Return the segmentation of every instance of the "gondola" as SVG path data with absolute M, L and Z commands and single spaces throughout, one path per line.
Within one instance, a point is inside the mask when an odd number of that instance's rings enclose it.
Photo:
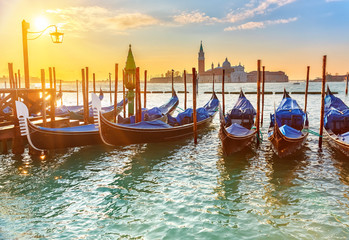
M 304 113 L 296 101 L 289 96 L 285 89 L 283 98 L 279 106 L 276 110 L 275 113 L 270 115 L 271 120 L 268 132 L 268 140 L 272 143 L 272 147 L 275 153 L 280 157 L 285 157 L 295 153 L 303 146 L 307 138 L 309 125 L 307 113 Z
M 324 126 L 326 139 L 331 147 L 349 157 L 349 109 L 347 105 L 339 98 L 334 96 L 328 87 L 326 92 L 325 103 Z
M 221 108 L 219 108 L 220 112 L 220 124 L 219 137 L 222 143 L 223 153 L 226 155 L 230 155 L 234 153 L 238 152 L 248 147 L 255 141 L 256 137 L 256 131 L 257 130 L 253 129 L 254 123 L 254 119 L 256 115 L 256 111 L 250 102 L 245 96 L 242 90 L 241 91 L 237 102 L 230 112 L 225 117 Z
M 98 125 L 94 123 L 94 124 L 83 125 L 74 127 L 58 128 L 50 128 L 37 126 L 32 123 L 29 118 L 28 108 L 21 102 L 16 101 L 17 114 L 20 124 L 21 132 L 23 136 L 26 135 L 29 143 L 33 148 L 39 151 L 64 148 L 98 144 L 102 143 L 99 134 L 98 129 Z M 178 96 L 174 93 L 169 102 L 172 102 L 172 107 L 167 104 L 162 105 L 167 106 L 169 111 L 174 111 L 173 107 L 175 108 L 178 104 Z M 94 94 L 92 94 L 92 106 L 98 106 L 100 112 L 100 101 L 98 97 Z M 167 114 L 168 112 L 163 113 Z
M 128 125 L 112 123 L 106 119 L 99 113 L 96 117 L 98 118 L 99 130 L 102 141 L 106 144 L 112 146 L 116 146 L 141 143 L 162 142 L 176 140 L 184 138 L 193 135 L 193 130 L 192 109 L 186 109 L 183 113 L 179 113 L 177 117 L 172 117 L 168 115 L 168 123 L 158 120 L 137 123 Z M 204 107 L 197 109 L 197 126 L 198 130 L 207 128 L 209 126 L 218 110 L 219 101 L 215 93 L 213 93 L 212 97 Z

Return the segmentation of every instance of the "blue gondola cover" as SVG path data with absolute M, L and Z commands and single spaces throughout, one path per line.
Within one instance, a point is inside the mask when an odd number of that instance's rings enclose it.
M 238 101 L 237 102 L 228 115 L 228 117 L 234 119 L 243 117 L 247 117 L 250 115 L 256 116 L 256 111 L 253 106 L 250 102 L 246 97 L 239 97 Z
M 284 125 L 279 128 L 279 129 L 281 133 L 285 136 L 289 138 L 298 138 L 302 136 L 302 132 L 291 127 L 287 125 Z
M 245 136 L 253 133 L 255 131 L 252 131 L 244 127 L 239 124 L 235 123 L 234 123 L 231 125 L 227 128 L 226 127 L 226 131 L 230 134 L 237 136 Z
M 349 128 L 349 109 L 347 105 L 340 99 L 331 94 L 325 97 L 325 113 L 324 122 L 325 128 L 326 128 L 330 129 L 335 132 L 339 132 L 348 128 Z
M 151 121 L 143 121 L 138 123 L 128 124 L 118 124 L 118 125 L 127 127 L 132 128 L 152 129 L 170 128 L 173 127 L 168 124 L 167 124 L 160 120 L 155 120 Z
M 296 100 L 288 97 L 283 99 L 282 100 L 276 111 L 276 118 L 278 126 L 288 125 L 289 126 L 297 126 L 298 128 L 302 128 L 306 119 L 306 115 L 303 111 L 299 106 Z M 271 122 L 273 125 L 274 121 L 274 114 L 271 114 Z

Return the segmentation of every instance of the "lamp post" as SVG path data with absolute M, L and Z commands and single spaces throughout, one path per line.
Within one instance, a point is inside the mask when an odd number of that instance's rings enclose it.
M 34 40 L 38 38 L 48 29 L 52 27 L 56 28 L 55 29 L 55 32 L 50 33 L 53 43 L 62 43 L 63 41 L 63 33 L 59 32 L 56 25 L 51 25 L 47 27 L 43 30 L 38 32 L 31 32 L 27 30 L 30 28 L 30 24 L 24 20 L 22 22 L 22 36 L 23 46 L 24 66 L 24 67 L 25 88 L 29 89 L 30 88 L 29 75 L 28 52 L 28 40 Z M 38 34 L 32 38 L 28 38 L 28 34 Z

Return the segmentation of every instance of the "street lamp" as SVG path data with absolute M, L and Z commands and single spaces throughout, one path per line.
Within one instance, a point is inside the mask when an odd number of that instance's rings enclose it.
M 30 87 L 29 78 L 29 74 L 28 53 L 28 45 L 27 41 L 30 40 L 34 40 L 38 38 L 48 29 L 53 27 L 55 28 L 55 32 L 50 32 L 51 38 L 53 43 L 62 43 L 63 41 L 63 37 L 64 33 L 58 32 L 57 26 L 55 25 L 51 25 L 47 27 L 43 30 L 38 32 L 29 32 L 28 29 L 30 28 L 30 24 L 24 20 L 22 22 L 22 34 L 23 46 L 24 66 L 25 87 L 25 88 L 29 89 Z M 28 34 L 34 34 L 32 35 L 37 35 L 32 38 L 28 38 Z

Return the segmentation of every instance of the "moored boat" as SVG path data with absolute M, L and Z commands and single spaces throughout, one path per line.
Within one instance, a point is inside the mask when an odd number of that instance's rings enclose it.
M 108 121 L 104 116 L 99 113 L 96 117 L 98 118 L 100 135 L 103 142 L 108 145 L 115 146 L 133 144 L 141 143 L 160 142 L 176 140 L 184 138 L 193 135 L 193 128 L 192 109 L 187 109 L 182 113 L 178 114 L 175 118 L 168 115 L 168 123 L 158 120 L 142 122 L 131 124 L 119 124 Z M 197 130 L 204 129 L 209 126 L 218 110 L 219 100 L 214 92 L 211 98 L 202 108 L 197 108 Z
M 333 95 L 329 88 L 327 88 L 326 96 L 324 102 L 325 100 L 325 105 L 324 126 L 326 139 L 331 147 L 349 157 L 349 109 L 347 105 L 339 98 Z
M 283 98 L 279 106 L 276 110 L 275 113 L 270 116 L 271 120 L 268 132 L 268 140 L 272 143 L 272 147 L 275 153 L 280 157 L 285 157 L 295 153 L 302 148 L 307 138 L 309 125 L 307 113 L 304 113 L 296 101 L 289 96 L 285 89 Z
M 83 125 L 74 127 L 58 128 L 51 128 L 43 127 L 35 125 L 30 121 L 28 109 L 24 103 L 16 101 L 17 114 L 20 124 L 21 134 L 26 136 L 29 143 L 35 150 L 41 151 L 51 149 L 56 149 L 81 146 L 98 144 L 102 143 L 99 134 L 98 129 L 98 125 L 94 124 Z M 94 94 L 92 94 L 92 106 L 99 106 L 99 112 L 100 110 L 100 101 L 98 97 Z M 169 106 L 168 110 L 174 110 L 171 108 L 178 105 L 178 96 L 170 99 L 172 106 Z M 177 101 L 172 100 L 177 98 Z M 168 112 L 163 113 L 167 114 Z
M 226 155 L 230 155 L 234 153 L 238 152 L 248 147 L 255 141 L 256 137 L 256 131 L 257 130 L 253 129 L 254 123 L 254 119 L 256 115 L 256 111 L 250 102 L 245 96 L 242 89 L 236 104 L 229 113 L 225 117 L 221 108 L 219 108 L 220 112 L 220 124 L 219 137 L 222 143 L 223 153 Z

